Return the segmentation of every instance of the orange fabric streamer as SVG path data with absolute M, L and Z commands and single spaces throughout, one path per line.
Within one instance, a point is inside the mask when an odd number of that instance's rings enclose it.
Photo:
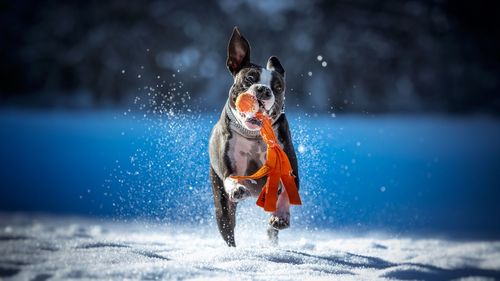
M 232 176 L 230 177 L 237 180 L 250 179 L 259 179 L 267 175 L 268 177 L 266 183 L 261 192 L 257 200 L 256 204 L 261 207 L 266 211 L 271 212 L 275 211 L 277 203 L 280 179 L 289 197 L 289 203 L 295 205 L 302 205 L 301 201 L 295 181 L 295 177 L 289 160 L 286 154 L 280 146 L 272 127 L 272 120 L 261 112 L 257 112 L 255 117 L 262 122 L 262 126 L 260 130 L 261 135 L 267 146 L 266 163 L 257 171 L 253 174 L 248 176 Z M 251 99 L 244 97 L 240 100 L 243 100 L 248 109 L 252 108 L 248 99 Z M 236 105 L 239 109 L 238 105 L 241 104 L 237 100 Z

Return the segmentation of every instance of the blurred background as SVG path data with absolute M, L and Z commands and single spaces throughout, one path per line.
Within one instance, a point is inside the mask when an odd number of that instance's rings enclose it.
M 287 107 L 299 159 L 306 205 L 297 211 L 300 226 L 314 228 L 318 226 L 369 231 L 425 233 L 470 237 L 500 238 L 500 121 L 499 69 L 500 63 L 500 5 L 493 1 L 261 1 L 239 0 L 195 1 L 25 1 L 0 2 L 0 120 L 1 130 L 0 211 L 38 212 L 149 219 L 166 222 L 213 223 L 208 173 L 207 143 L 211 128 L 217 119 L 232 82 L 225 65 L 227 42 L 234 26 L 238 26 L 252 46 L 252 61 L 263 66 L 272 54 L 279 57 L 287 72 Z
M 478 1 L 473 4 L 465 1 L 275 1 L 218 0 L 214 1 L 131 1 L 92 1 L 84 3 L 76 1 L 12 1 L 1 4 L 2 41 L 0 74 L 2 78 L 0 91 L 2 104 L 36 107 L 66 107 L 89 108 L 126 105 L 136 93 L 136 88 L 148 84 L 155 84 L 157 75 L 182 71 L 181 77 L 188 82 L 184 87 L 211 109 L 218 108 L 227 91 L 226 46 L 232 27 L 238 25 L 253 46 L 252 55 L 255 62 L 263 65 L 271 54 L 281 58 L 288 74 L 288 87 L 293 103 L 300 102 L 304 110 L 327 111 L 333 106 L 337 111 L 360 112 L 482 112 L 497 113 L 500 108 L 500 98 L 497 92 L 500 60 L 499 5 L 492 1 Z M 301 79 L 310 72 L 314 74 L 308 79 Z

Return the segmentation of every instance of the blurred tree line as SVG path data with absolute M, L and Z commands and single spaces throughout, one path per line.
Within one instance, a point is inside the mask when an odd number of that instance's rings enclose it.
M 270 55 L 278 55 L 287 72 L 287 102 L 289 107 L 321 112 L 410 112 L 425 111 L 448 112 L 500 112 L 499 82 L 500 48 L 500 3 L 493 1 L 373 1 L 365 0 L 343 1 L 255 1 L 251 0 L 173 1 L 27 1 L 0 2 L 0 25 L 2 32 L 0 43 L 0 103 L 7 105 L 34 106 L 94 107 L 126 105 L 141 87 L 157 85 L 161 82 L 183 81 L 185 90 L 190 92 L 193 101 L 206 109 L 219 109 L 232 81 L 225 67 L 226 45 L 233 27 L 237 25 L 253 46 L 252 59 L 263 66 Z

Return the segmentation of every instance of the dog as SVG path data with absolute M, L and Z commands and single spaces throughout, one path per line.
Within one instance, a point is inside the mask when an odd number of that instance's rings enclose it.
M 229 96 L 222 111 L 220 118 L 213 128 L 209 142 L 210 176 L 215 206 L 215 213 L 219 232 L 229 247 L 236 247 L 234 234 L 236 209 L 238 202 L 250 197 L 257 197 L 266 182 L 266 177 L 256 180 L 234 180 L 229 176 L 240 175 L 250 175 L 257 171 L 266 161 L 266 145 L 260 134 L 261 122 L 251 115 L 238 111 L 235 105 L 236 97 L 245 92 L 249 92 L 255 96 L 259 104 L 259 110 L 272 118 L 274 130 L 282 148 L 289 158 L 293 171 L 297 188 L 299 188 L 298 166 L 287 119 L 284 113 L 285 91 L 285 71 L 278 58 L 273 56 L 269 58 L 265 67 L 250 62 L 250 44 L 241 34 L 239 29 L 235 27 L 228 44 L 227 55 L 227 67 L 233 78 L 233 83 L 229 91 Z M 281 183 L 276 209 L 270 216 L 267 232 L 269 238 L 272 243 L 278 243 L 278 231 L 290 226 L 290 206 L 286 192 Z

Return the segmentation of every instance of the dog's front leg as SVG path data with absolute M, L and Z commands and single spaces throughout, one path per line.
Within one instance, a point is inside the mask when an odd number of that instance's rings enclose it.
M 251 194 L 249 190 L 237 180 L 230 178 L 232 177 L 227 177 L 224 181 L 224 188 L 229 197 L 229 199 L 233 202 L 238 202 L 243 200 L 251 196 Z
M 229 247 L 236 247 L 234 235 L 234 230 L 236 222 L 235 218 L 236 212 L 237 203 L 230 201 L 224 187 L 223 181 L 219 178 L 212 168 L 210 170 L 210 175 L 212 183 L 212 189 L 214 197 L 216 219 L 220 234 Z

